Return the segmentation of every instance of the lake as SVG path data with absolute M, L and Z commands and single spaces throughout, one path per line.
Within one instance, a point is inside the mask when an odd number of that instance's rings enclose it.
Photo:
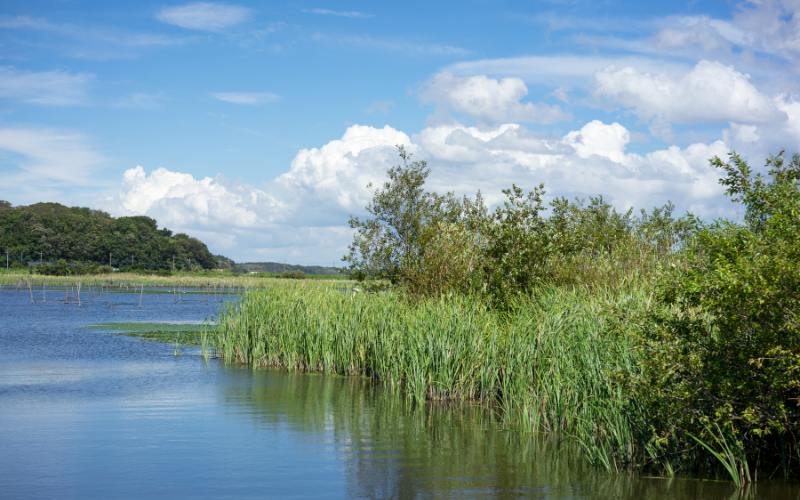
M 184 295 L 179 303 L 173 295 L 118 293 L 94 297 L 84 292 L 80 309 L 73 297 L 65 304 L 63 291 L 48 290 L 44 304 L 41 290 L 33 290 L 34 305 L 28 290 L 0 290 L 0 497 L 8 498 L 225 498 L 365 498 L 728 499 L 741 497 L 730 482 L 608 474 L 587 465 L 576 448 L 556 436 L 533 436 L 502 427 L 489 409 L 473 404 L 446 405 L 434 404 L 416 405 L 365 380 L 226 365 L 220 360 L 202 358 L 197 348 L 182 347 L 177 357 L 172 346 L 80 327 L 108 322 L 199 322 L 214 317 L 219 303 L 205 295 Z M 752 497 L 770 499 L 800 498 L 797 483 L 759 482 Z M 234 296 L 217 296 L 218 300 L 236 300 Z

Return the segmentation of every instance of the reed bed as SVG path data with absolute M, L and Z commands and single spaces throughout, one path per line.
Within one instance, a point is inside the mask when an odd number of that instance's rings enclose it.
M 327 291 L 280 287 L 254 291 L 235 303 L 229 303 L 220 311 L 215 339 L 216 348 L 225 361 L 333 374 L 368 377 L 402 392 L 415 403 L 430 400 L 478 400 L 495 405 L 504 422 L 532 432 L 556 432 L 569 434 L 593 453 L 589 458 L 609 467 L 632 462 L 641 451 L 632 442 L 638 438 L 637 423 L 630 419 L 630 402 L 615 381 L 615 373 L 637 370 L 633 351 L 624 339 L 611 338 L 604 333 L 604 311 L 610 307 L 643 307 L 648 297 L 640 291 L 567 289 L 554 286 L 538 290 L 531 300 L 518 303 L 512 316 L 502 316 L 471 297 L 452 296 L 412 303 L 395 294 L 344 294 Z
M 290 287 L 295 286 L 335 289 L 351 288 L 356 282 L 344 280 L 301 280 L 289 282 L 283 279 L 243 276 L 225 276 L 221 277 L 195 276 L 190 275 L 165 277 L 152 275 L 139 275 L 131 273 L 115 273 L 106 275 L 66 276 L 47 276 L 24 273 L 0 273 L 0 286 L 6 287 L 21 286 L 31 281 L 36 286 L 54 286 L 58 287 L 69 286 L 75 286 L 76 282 L 82 282 L 86 286 L 99 286 L 121 289 L 132 289 L 141 287 L 152 288 L 175 288 L 212 289 L 243 292 L 248 290 L 268 288 L 277 284 Z

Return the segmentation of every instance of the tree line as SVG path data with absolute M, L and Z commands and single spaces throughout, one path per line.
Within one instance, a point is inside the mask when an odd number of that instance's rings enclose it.
M 12 206 L 9 202 L 0 200 L 0 251 L 9 253 L 9 259 L 17 267 L 28 267 L 28 262 L 47 262 L 60 261 L 81 264 L 89 268 L 107 265 L 129 270 L 172 270 L 174 261 L 175 269 L 208 268 L 217 268 L 217 258 L 208 249 L 202 241 L 182 233 L 174 234 L 171 230 L 164 228 L 159 229 L 156 220 L 145 216 L 113 217 L 105 212 L 84 207 L 69 207 L 56 203 L 39 203 L 27 206 Z

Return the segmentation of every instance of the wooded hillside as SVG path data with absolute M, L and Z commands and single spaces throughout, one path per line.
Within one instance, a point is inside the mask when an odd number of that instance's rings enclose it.
M 304 274 L 311 275 L 336 275 L 341 274 L 341 269 L 337 269 L 332 267 L 316 266 L 308 266 L 269 262 L 248 262 L 246 263 L 238 263 L 234 265 L 235 269 L 244 272 L 264 272 L 278 274 L 289 271 L 303 271 Z
M 111 253 L 111 264 L 115 266 L 134 264 L 134 268 L 171 269 L 174 261 L 176 268 L 185 269 L 190 265 L 194 267 L 216 268 L 215 258 L 204 243 L 197 239 L 181 233 L 173 235 L 172 231 L 165 228 L 159 229 L 155 220 L 145 216 L 123 217 L 115 218 L 105 212 L 84 207 L 69 207 L 56 203 L 39 203 L 27 206 L 13 207 L 9 202 L 0 200 L 0 253 L 10 252 L 10 262 L 22 262 L 26 267 L 28 262 L 41 260 L 48 261 L 65 260 L 69 262 L 89 263 L 93 262 L 108 264 Z

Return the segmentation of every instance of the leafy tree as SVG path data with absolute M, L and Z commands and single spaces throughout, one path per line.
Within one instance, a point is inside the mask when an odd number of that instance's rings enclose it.
M 375 191 L 373 199 L 365 209 L 372 216 L 363 220 L 351 216 L 349 226 L 356 230 L 355 238 L 343 260 L 347 265 L 347 271 L 362 281 L 368 277 L 387 281 L 394 285 L 400 284 L 413 286 L 413 278 L 421 266 L 428 244 L 434 236 L 434 229 L 441 223 L 453 222 L 461 213 L 460 203 L 450 194 L 443 196 L 424 191 L 423 187 L 430 172 L 425 161 L 411 161 L 412 155 L 400 144 L 397 149 L 404 164 L 391 168 L 387 173 L 389 180 Z
M 544 278 L 544 267 L 551 249 L 546 228 L 546 221 L 540 213 L 547 209 L 543 206 L 541 197 L 545 192 L 543 183 L 526 196 L 521 188 L 515 185 L 510 189 L 502 190 L 508 198 L 490 217 L 484 217 L 479 227 L 485 241 L 484 251 L 485 257 L 483 269 L 486 281 L 486 287 L 495 305 L 505 307 L 511 298 L 527 292 Z

